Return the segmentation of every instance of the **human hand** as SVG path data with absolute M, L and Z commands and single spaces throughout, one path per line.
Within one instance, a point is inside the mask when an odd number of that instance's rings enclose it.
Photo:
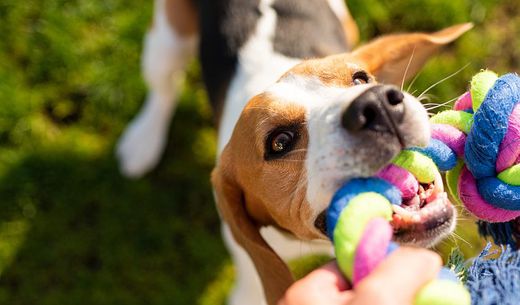
M 435 279 L 441 267 L 441 258 L 435 253 L 424 249 L 404 247 L 400 247 L 389 256 L 368 276 L 356 286 L 355 290 L 351 290 L 350 286 L 338 269 L 336 262 L 332 262 L 312 272 L 308 275 L 295 283 L 289 288 L 283 298 L 279 301 L 279 305 L 409 305 L 413 304 L 414 297 L 418 290 L 431 280 Z

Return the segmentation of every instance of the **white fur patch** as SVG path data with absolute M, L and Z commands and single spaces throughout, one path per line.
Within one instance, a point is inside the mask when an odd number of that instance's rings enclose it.
M 347 15 L 347 8 L 344 0 L 328 0 L 329 6 L 330 6 L 332 10 L 338 18 L 339 20 L 343 20 Z
M 124 132 L 119 141 L 116 152 L 119 159 L 121 173 L 128 177 L 140 177 L 153 168 L 159 161 L 166 143 L 168 129 L 176 104 L 176 96 L 179 83 L 184 75 L 184 70 L 191 57 L 195 54 L 198 41 L 198 37 L 181 38 L 169 25 L 165 10 L 165 0 L 155 0 L 154 26 L 146 36 L 142 58 L 142 66 L 143 74 L 150 91 L 140 112 L 132 121 Z

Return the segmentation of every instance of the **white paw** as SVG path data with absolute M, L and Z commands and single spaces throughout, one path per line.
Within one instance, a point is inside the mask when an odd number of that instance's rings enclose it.
M 155 167 L 159 161 L 166 143 L 169 121 L 171 116 L 168 110 L 159 108 L 153 104 L 148 102 L 142 111 L 130 124 L 124 132 L 117 145 L 116 154 L 119 160 L 120 169 L 123 175 L 130 178 L 139 178 Z

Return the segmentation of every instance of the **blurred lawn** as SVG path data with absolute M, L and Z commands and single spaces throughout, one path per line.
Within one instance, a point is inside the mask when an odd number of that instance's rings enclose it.
M 208 179 L 215 155 L 215 133 L 197 64 L 193 63 L 187 76 L 179 108 L 173 122 L 166 156 L 155 171 L 138 181 L 129 181 L 119 175 L 113 154 L 115 141 L 143 101 L 146 92 L 138 70 L 142 37 L 151 20 L 152 2 L 112 0 L 99 1 L 29 0 L 1 0 L 0 5 L 0 132 L 0 304 L 222 304 L 232 276 L 232 268 L 220 239 L 218 218 L 214 208 Z M 421 91 L 465 65 L 470 65 L 456 76 L 431 90 L 431 102 L 444 102 L 462 93 L 470 76 L 481 68 L 490 67 L 499 72 L 516 71 L 520 62 L 520 5 L 513 0 L 497 4 L 490 0 L 427 0 L 399 1 L 353 0 L 348 3 L 365 40 L 382 33 L 412 30 L 435 30 L 458 22 L 473 21 L 477 27 L 426 66 L 411 89 Z M 458 237 L 440 246 L 444 253 L 456 243 L 468 255 L 479 250 L 471 223 L 467 221 L 459 232 L 470 245 Z

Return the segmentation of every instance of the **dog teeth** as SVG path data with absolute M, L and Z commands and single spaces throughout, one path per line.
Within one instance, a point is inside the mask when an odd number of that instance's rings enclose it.
M 411 212 L 407 210 L 400 206 L 396 205 L 392 205 L 393 209 L 393 211 L 399 215 L 410 215 L 411 213 Z
M 400 206 L 394 205 L 392 206 L 394 213 L 392 220 L 393 226 L 398 226 L 403 223 L 410 224 L 418 224 L 424 222 L 432 217 L 436 217 L 447 212 L 447 202 L 446 204 L 447 197 L 447 193 L 438 193 L 432 201 L 425 206 L 419 210 L 414 210 L 406 209 Z
M 435 178 L 434 183 L 435 189 L 434 193 L 440 194 L 438 193 L 444 193 L 444 186 L 441 174 L 437 171 L 435 174 Z

